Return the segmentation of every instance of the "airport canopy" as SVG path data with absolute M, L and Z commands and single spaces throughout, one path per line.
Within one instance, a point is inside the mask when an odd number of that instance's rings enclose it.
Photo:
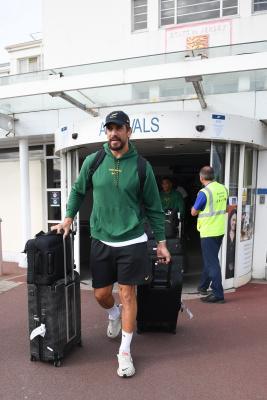
M 32 73 L 4 76 L 0 77 L 0 114 L 9 116 L 27 112 L 62 109 L 75 106 L 93 115 L 98 115 L 98 108 L 147 103 L 194 100 L 199 100 L 202 109 L 207 108 L 206 98 L 210 95 L 267 90 L 267 41 L 257 42 L 161 54 L 82 65 L 51 69 Z

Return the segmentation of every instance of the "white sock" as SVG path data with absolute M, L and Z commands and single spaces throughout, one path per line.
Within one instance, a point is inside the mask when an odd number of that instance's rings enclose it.
M 107 309 L 107 311 L 109 315 L 109 319 L 114 320 L 118 318 L 119 318 L 120 314 L 120 312 L 119 305 L 114 304 L 113 308 Z
M 119 350 L 119 354 L 126 353 L 130 354 L 130 347 L 133 335 L 133 332 L 129 333 L 122 330 L 122 335 L 121 344 Z

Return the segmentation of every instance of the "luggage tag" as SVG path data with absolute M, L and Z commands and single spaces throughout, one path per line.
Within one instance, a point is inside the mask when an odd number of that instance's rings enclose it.
M 181 312 L 185 311 L 187 314 L 190 320 L 193 319 L 194 316 L 190 309 L 186 306 L 184 302 L 182 302 L 181 305 Z
M 32 340 L 39 335 L 43 337 L 44 337 L 46 333 L 46 329 L 45 324 L 42 324 L 36 328 L 31 332 L 30 336 L 30 340 Z

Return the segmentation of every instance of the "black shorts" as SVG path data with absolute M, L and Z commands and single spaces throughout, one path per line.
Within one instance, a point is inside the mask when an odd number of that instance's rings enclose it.
M 92 284 L 93 288 L 100 288 L 111 285 L 116 282 L 123 285 L 137 285 L 149 283 L 151 274 L 151 263 L 148 254 L 146 242 L 120 247 L 115 247 L 109 246 L 98 240 L 92 238 L 91 248 L 90 263 L 92 274 Z

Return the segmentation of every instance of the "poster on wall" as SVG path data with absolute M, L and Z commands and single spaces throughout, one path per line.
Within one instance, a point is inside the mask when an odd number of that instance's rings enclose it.
M 252 266 L 253 246 L 253 236 L 254 214 L 254 207 L 251 205 L 253 197 L 252 196 L 251 189 L 243 188 L 242 193 L 242 209 L 241 218 L 240 235 L 239 254 L 238 273 L 239 277 L 248 274 L 251 270 Z
M 251 240 L 253 235 L 253 207 L 249 204 L 242 205 L 241 225 L 240 240 L 241 242 Z
M 49 206 L 52 207 L 60 207 L 61 205 L 61 193 L 58 191 L 53 191 L 49 192 Z
M 232 31 L 231 20 L 216 20 L 218 21 L 200 22 L 188 24 L 181 24 L 172 28 L 167 28 L 165 32 L 165 51 L 168 52 L 190 50 L 194 50 L 217 46 L 229 45 L 232 41 Z
M 229 279 L 234 277 L 235 267 L 235 263 L 236 241 L 236 232 L 237 212 L 236 197 L 232 198 L 230 196 L 229 200 L 228 213 L 227 237 L 227 239 L 226 260 L 225 279 Z
M 212 114 L 211 119 L 212 117 L 211 132 L 211 136 L 216 138 L 223 137 L 223 133 L 225 125 L 225 119 L 226 119 L 225 115 L 219 114 Z

